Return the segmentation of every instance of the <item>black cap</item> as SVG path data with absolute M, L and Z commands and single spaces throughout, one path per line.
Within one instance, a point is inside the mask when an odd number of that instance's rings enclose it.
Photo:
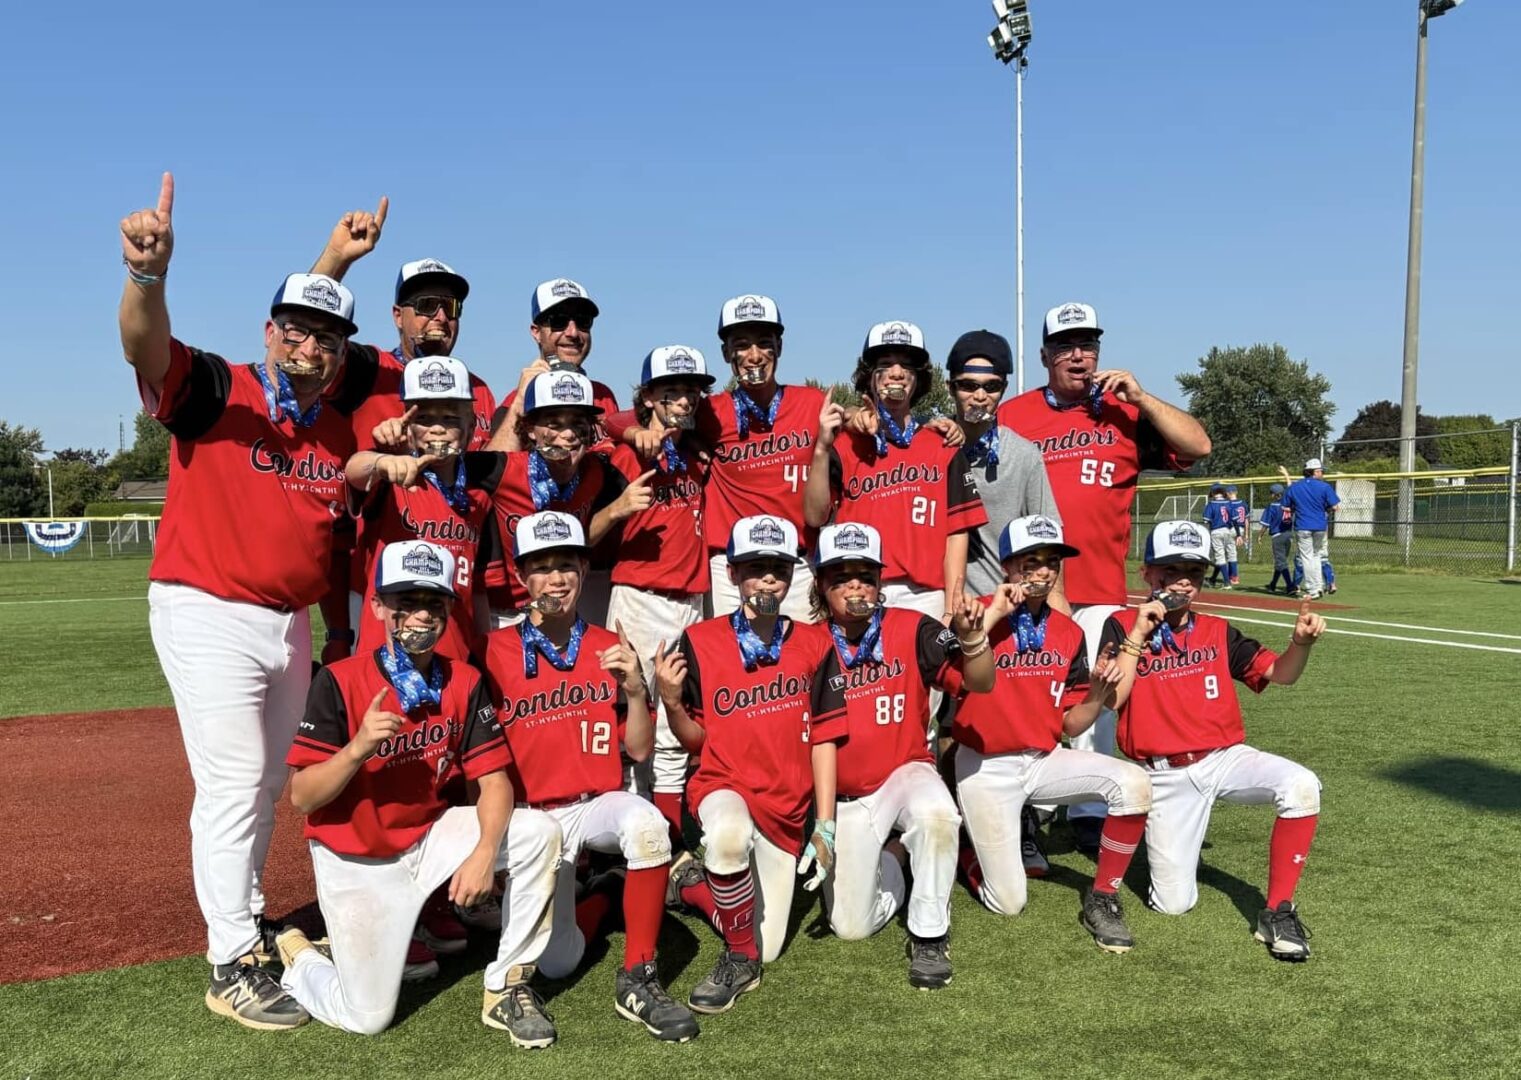
M 980 357 L 990 361 L 993 371 L 1005 377 L 1012 375 L 1013 365 L 1009 342 L 1000 335 L 984 329 L 965 333 L 958 338 L 949 352 L 946 363 L 947 371 L 953 376 L 961 374 L 965 369 L 969 360 Z

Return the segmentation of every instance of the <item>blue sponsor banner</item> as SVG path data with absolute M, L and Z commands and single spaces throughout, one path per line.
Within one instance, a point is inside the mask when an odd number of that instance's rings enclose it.
M 24 526 L 27 535 L 34 544 L 55 556 L 65 553 L 77 544 L 85 535 L 88 523 L 82 520 L 60 521 L 26 522 Z

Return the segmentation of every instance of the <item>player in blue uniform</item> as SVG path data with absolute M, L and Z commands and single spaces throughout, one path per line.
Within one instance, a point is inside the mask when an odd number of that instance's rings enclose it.
M 1204 507 L 1203 520 L 1211 538 L 1211 553 L 1214 570 L 1208 584 L 1230 590 L 1236 579 L 1236 528 L 1232 505 L 1227 496 L 1226 488 L 1218 483 L 1211 486 L 1209 500 Z
M 1270 539 L 1275 571 L 1271 580 L 1265 587 L 1269 592 L 1275 592 L 1280 575 L 1284 582 L 1285 593 L 1293 590 L 1289 558 L 1293 543 L 1291 516 L 1283 504 L 1284 485 L 1275 483 L 1270 488 L 1271 500 L 1261 513 L 1258 524 Z

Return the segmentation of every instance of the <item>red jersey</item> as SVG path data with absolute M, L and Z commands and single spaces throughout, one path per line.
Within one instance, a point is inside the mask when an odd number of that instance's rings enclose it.
M 794 522 L 804 544 L 811 545 L 814 531 L 807 528 L 802 503 L 826 392 L 809 386 L 779 386 L 776 392 L 782 399 L 772 426 L 750 420 L 745 437 L 740 435 L 733 394 L 725 392 L 707 398 L 697 415 L 697 435 L 713 448 L 711 475 L 705 510 L 705 532 L 709 552 L 725 551 L 735 523 L 745 516 L 769 514 Z
M 520 799 L 536 807 L 618 790 L 624 785 L 620 747 L 627 711 L 622 689 L 615 673 L 601 669 L 597 654 L 618 644 L 617 636 L 602 627 L 586 625 L 574 667 L 561 672 L 540 655 L 535 678 L 525 676 L 523 628 L 520 624 L 487 634 L 485 666 L 499 700 L 499 717 L 514 759 L 507 769 Z
M 340 854 L 378 858 L 392 858 L 418 843 L 449 805 L 440 792 L 456 769 L 471 781 L 508 766 L 511 757 L 498 722 L 495 707 L 477 670 L 436 656 L 444 674 L 440 705 L 424 704 L 406 714 L 399 732 L 383 741 L 375 754 L 362 765 L 335 799 L 307 816 L 304 834 Z M 364 715 L 378 692 L 391 686 L 374 652 L 366 651 L 323 667 L 313 679 L 303 717 L 286 762 L 297 769 L 320 764 L 339 752 L 362 727 Z M 400 703 L 392 688 L 380 706 L 400 714 Z
M 883 582 L 906 581 L 926 589 L 945 589 L 944 561 L 945 542 L 951 535 L 977 528 L 988 521 L 970 466 L 959 448 L 947 447 L 941 435 L 921 426 L 906 449 L 889 444 L 887 455 L 877 456 L 874 436 L 844 431 L 830 447 L 830 487 L 838 504 L 833 520 L 873 525 L 882 536 Z
M 1095 419 L 1085 404 L 1063 409 L 1054 408 L 1045 401 L 1044 388 L 1034 389 L 1002 403 L 997 422 L 1034 442 L 1041 451 L 1068 542 L 1082 553 L 1064 561 L 1063 579 L 1066 596 L 1073 605 L 1122 605 L 1126 604 L 1125 562 L 1131 541 L 1131 515 L 1135 484 L 1141 469 L 1182 470 L 1192 463 L 1172 453 L 1149 422 L 1142 420 L 1136 407 L 1105 396 L 1100 417 Z
M 456 596 L 445 631 L 436 648 L 439 653 L 459 661 L 467 662 L 478 644 L 474 618 L 474 579 L 481 532 L 491 509 L 490 497 L 484 491 L 467 489 L 468 511 L 463 516 L 456 512 L 439 490 L 430 483 L 411 490 L 386 482 L 368 495 L 359 515 L 364 523 L 352 565 L 351 587 L 364 597 L 359 623 L 357 652 L 365 652 L 386 643 L 386 625 L 371 614 L 375 570 L 380 551 L 387 543 L 420 540 L 434 542 L 455 556 L 454 588 Z
M 817 732 L 843 719 L 837 763 L 837 794 L 856 798 L 874 793 L 898 766 L 915 761 L 934 762 L 928 743 L 929 689 L 932 685 L 954 695 L 962 691 L 962 666 L 957 635 L 934 619 L 909 609 L 884 608 L 881 628 L 882 664 L 867 659 L 854 669 L 847 669 L 827 623 L 822 626 L 833 645 L 815 677 L 813 695 L 815 741 L 823 741 Z
M 1011 618 L 1001 619 L 987 628 L 995 662 L 995 686 L 988 694 L 963 694 L 958 699 L 951 735 L 958 742 L 983 755 L 1020 752 L 1028 750 L 1051 751 L 1061 742 L 1064 713 L 1086 696 L 1090 679 L 1083 631 L 1070 617 L 1047 606 L 1045 639 L 1041 648 L 1020 655 Z
M 1119 713 L 1117 741 L 1121 751 L 1134 760 L 1224 748 L 1245 741 L 1243 719 L 1232 680 L 1239 680 L 1258 694 L 1267 686 L 1267 672 L 1277 660 L 1277 654 L 1242 634 L 1222 618 L 1191 612 L 1189 624 L 1175 633 L 1178 652 L 1163 645 L 1160 653 L 1144 647 L 1131 694 Z M 1128 608 L 1107 619 L 1099 648 L 1112 641 L 1117 646 L 1135 626 L 1137 610 Z
M 603 410 L 602 415 L 594 419 L 594 443 L 589 449 L 598 452 L 608 453 L 614 445 L 609 438 L 603 421 L 620 411 L 613 391 L 604 384 L 596 380 L 590 380 L 592 387 L 594 405 Z M 514 388 L 507 393 L 500 405 L 495 423 L 500 423 L 506 416 L 517 396 L 517 389 Z
M 708 551 L 704 534 L 704 491 L 709 475 L 709 465 L 699 460 L 689 447 L 681 447 L 687 464 L 684 470 L 666 471 L 662 455 L 653 460 L 644 460 L 626 446 L 619 446 L 610 458 L 630 482 L 652 468 L 657 470 L 651 481 L 653 500 L 651 507 L 633 515 L 622 523 L 621 539 L 612 562 L 611 583 L 645 590 L 681 595 L 706 594 L 711 587 Z
M 700 622 L 685 631 L 680 644 L 689 668 L 682 700 L 691 719 L 704 728 L 705 738 L 696 772 L 688 781 L 688 805 L 695 810 L 713 790 L 732 790 L 743 797 L 755 826 L 774 844 L 796 855 L 802 853 L 803 827 L 813 793 L 811 738 L 835 738 L 844 718 L 815 727 L 811 719 L 812 677 L 833 647 L 827 629 L 788 620 L 779 661 L 746 672 L 734 630 L 727 616 Z
M 324 400 L 312 425 L 299 427 L 287 415 L 272 423 L 256 365 L 233 366 L 223 359 L 171 340 L 169 368 L 158 395 L 139 379 L 139 389 L 145 409 L 171 432 L 168 492 L 149 575 L 151 580 L 189 585 L 224 599 L 280 608 L 303 609 L 327 593 L 335 523 L 344 516 L 343 468 L 354 447 L 348 414 L 339 400 Z
M 377 347 L 350 343 L 346 363 L 373 365 L 373 379 L 364 402 L 354 413 L 353 424 L 356 447 L 361 450 L 374 449 L 373 429 L 384 420 L 400 417 L 406 408 L 401 399 L 405 361 L 394 351 L 381 350 Z M 490 439 L 492 419 L 496 408 L 492 392 L 483 380 L 472 371 L 470 377 L 475 425 L 465 448 L 472 450 L 484 449 Z
M 541 508 L 535 506 L 529 479 L 530 451 L 470 453 L 465 458 L 468 485 L 488 492 L 492 498 L 494 534 L 486 558 L 483 578 L 493 610 L 520 608 L 530 598 L 510 568 L 516 526 L 521 518 L 540 509 L 560 511 L 577 518 L 588 532 L 592 516 L 620 496 L 626 485 L 622 473 L 603 455 L 588 451 L 578 464 L 576 488 L 567 501 L 554 500 Z

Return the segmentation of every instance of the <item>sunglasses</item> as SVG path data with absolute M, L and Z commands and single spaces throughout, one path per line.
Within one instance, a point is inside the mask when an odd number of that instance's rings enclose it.
M 578 315 L 562 312 L 556 312 L 542 316 L 538 324 L 554 332 L 563 332 L 573 321 L 582 331 L 591 331 L 596 317 L 585 313 Z
M 309 339 L 314 340 L 319 350 L 325 353 L 336 354 L 342 347 L 346 339 L 343 335 L 322 331 L 316 331 L 291 321 L 282 321 L 276 324 L 281 331 L 283 344 L 290 348 L 298 347 Z
M 1001 379 L 981 380 L 962 378 L 950 380 L 950 385 L 954 390 L 964 393 L 973 394 L 979 391 L 984 391 L 991 395 L 1001 395 L 1007 387 L 1007 382 Z
M 412 308 L 421 316 L 430 317 L 443 310 L 447 319 L 452 320 L 457 319 L 462 311 L 463 301 L 454 297 L 430 296 L 420 296 L 408 300 L 405 305 Z

